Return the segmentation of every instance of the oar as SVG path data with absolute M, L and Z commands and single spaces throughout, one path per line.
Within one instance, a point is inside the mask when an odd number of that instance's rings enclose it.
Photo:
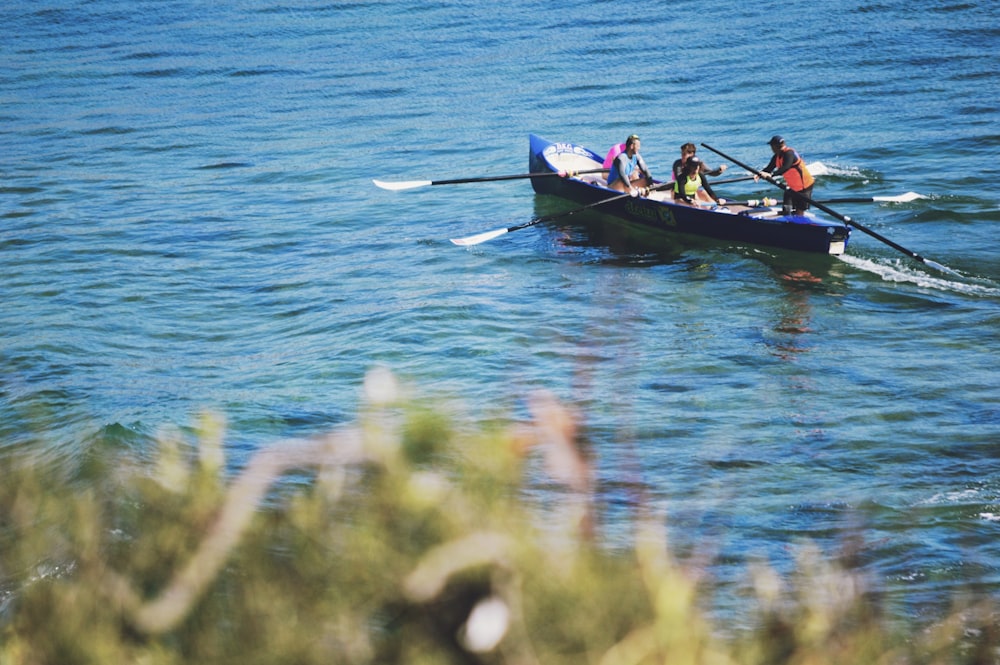
M 736 200 L 720 197 L 718 205 L 713 201 L 696 201 L 697 205 L 708 206 L 745 206 L 753 208 L 775 206 L 778 200 L 765 197 L 762 199 Z
M 960 276 L 957 272 L 938 263 L 925 258 L 914 252 L 894 242 L 872 230 L 856 222 L 848 216 L 841 215 L 824 204 L 799 193 L 795 193 L 795 195 L 843 222 L 852 226 L 916 260 L 940 271 Z M 750 172 L 759 175 L 772 184 L 784 190 L 788 189 L 786 185 L 778 181 L 768 174 L 753 168 L 702 142 L 701 145 Z
M 901 195 L 891 196 L 855 197 L 840 198 L 824 200 L 820 202 L 826 204 L 833 203 L 863 203 L 880 202 L 903 203 L 910 202 L 919 199 L 929 198 L 914 192 L 908 192 Z
M 522 224 L 490 231 L 463 238 L 451 239 L 452 243 L 462 246 L 470 246 L 482 243 L 508 233 L 530 227 L 539 223 L 573 215 L 580 212 L 632 196 L 630 192 L 618 195 L 563 212 L 542 216 Z M 664 182 L 649 188 L 653 191 L 672 186 L 673 182 Z
M 905 194 L 894 196 L 879 196 L 869 197 L 847 198 L 825 199 L 816 203 L 830 204 L 833 203 L 860 203 L 883 202 L 901 203 L 910 202 L 914 200 L 929 198 L 914 192 L 908 192 Z M 759 203 L 766 206 L 776 204 L 775 199 L 770 199 L 766 198 L 759 201 L 754 199 L 743 201 L 727 200 L 727 204 L 756 206 Z M 747 178 L 752 180 L 752 176 Z M 720 183 L 711 183 L 714 185 Z
M 509 175 L 478 177 L 432 181 L 424 180 L 389 182 L 373 179 L 374 184 L 383 189 L 395 191 L 410 189 L 426 186 L 473 183 L 556 176 L 563 177 L 570 177 L 580 174 L 599 173 L 607 171 L 607 169 L 589 169 L 591 170 L 548 172 L 544 172 Z
M 738 177 L 720 180 L 716 180 L 711 182 L 713 186 L 715 185 L 731 183 L 753 180 L 753 176 L 746 176 L 742 177 Z
M 730 178 L 721 180 L 712 180 L 710 184 L 714 186 L 717 185 L 753 180 L 755 176 L 743 176 L 741 177 Z M 812 172 L 814 167 L 824 167 L 820 162 L 814 162 L 816 163 L 806 165 Z

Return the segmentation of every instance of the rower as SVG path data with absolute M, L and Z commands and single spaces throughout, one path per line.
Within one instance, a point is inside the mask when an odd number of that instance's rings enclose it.
M 639 153 L 641 142 L 637 135 L 633 134 L 625 140 L 625 150 L 615 157 L 611 165 L 608 177 L 608 187 L 614 190 L 622 192 L 631 192 L 646 189 L 652 185 L 653 179 L 642 157 Z
M 674 184 L 674 200 L 696 205 L 700 202 L 708 203 L 713 202 L 719 205 L 720 199 L 714 194 L 702 170 L 703 162 L 697 156 L 690 156 L 683 165 L 681 174 Z

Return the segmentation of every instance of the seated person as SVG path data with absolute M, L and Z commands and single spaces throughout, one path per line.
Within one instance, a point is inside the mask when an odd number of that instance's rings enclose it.
M 677 203 L 682 201 L 689 204 L 696 205 L 700 202 L 722 204 L 725 200 L 720 200 L 713 192 L 701 169 L 703 164 L 697 156 L 690 156 L 683 165 L 681 174 L 674 183 L 674 199 Z
M 680 149 L 681 151 L 681 157 L 673 163 L 672 170 L 672 180 L 676 181 L 682 172 L 683 166 L 687 159 L 696 155 L 697 148 L 694 144 L 689 142 L 682 145 Z M 702 161 L 701 169 L 701 173 L 707 175 L 716 176 L 726 171 L 727 166 L 723 164 L 716 169 L 711 169 Z
M 638 136 L 633 134 L 626 139 L 625 150 L 616 156 L 611 165 L 608 177 L 608 187 L 621 192 L 630 192 L 634 189 L 640 189 L 647 188 L 653 183 L 653 179 L 642 157 L 639 153 L 640 145 L 640 140 Z

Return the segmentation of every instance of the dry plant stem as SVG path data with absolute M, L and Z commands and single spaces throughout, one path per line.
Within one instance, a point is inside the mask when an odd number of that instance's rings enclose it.
M 311 467 L 324 467 L 337 469 L 372 460 L 372 451 L 366 446 L 361 430 L 352 428 L 314 439 L 285 441 L 256 454 L 228 491 L 218 517 L 193 556 L 173 577 L 157 596 L 144 601 L 127 580 L 112 572 L 107 573 L 105 587 L 108 594 L 123 608 L 135 630 L 152 635 L 166 633 L 177 627 L 218 574 L 249 524 L 270 486 L 282 475 L 290 470 Z M 590 487 L 590 468 L 577 445 L 575 419 L 551 394 L 535 395 L 532 406 L 535 421 L 528 437 L 532 446 L 545 441 L 548 472 L 579 494 L 586 494 Z M 486 562 L 504 569 L 511 545 L 505 537 L 491 533 L 477 533 L 455 542 L 446 544 L 431 552 L 406 582 L 407 592 L 414 598 L 433 598 L 455 570 Z
M 230 488 L 217 520 L 190 561 L 177 572 L 158 597 L 143 602 L 125 580 L 116 576 L 109 580 L 110 591 L 127 610 L 134 628 L 146 634 L 159 634 L 170 631 L 180 623 L 220 570 L 251 520 L 267 490 L 278 477 L 293 469 L 326 465 L 341 466 L 363 462 L 366 458 L 360 432 L 352 429 L 315 439 L 284 442 L 255 455 L 247 467 Z
M 504 567 L 508 565 L 506 561 L 513 544 L 504 535 L 479 531 L 459 540 L 449 542 L 430 551 L 405 581 L 404 588 L 409 598 L 418 602 L 425 602 L 437 596 L 445 586 L 452 575 L 462 570 L 486 564 Z

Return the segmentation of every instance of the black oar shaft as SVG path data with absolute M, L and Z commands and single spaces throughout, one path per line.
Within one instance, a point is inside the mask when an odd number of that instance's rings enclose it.
M 443 185 L 460 184 L 509 180 L 544 177 L 559 176 L 564 177 L 568 175 L 598 173 L 605 171 L 607 169 L 589 169 L 589 170 L 558 172 L 543 172 L 496 176 L 490 176 L 465 178 L 431 181 L 429 185 Z
M 575 214 L 590 209 L 632 196 L 630 192 L 621 194 L 565 211 L 542 216 L 531 220 L 522 224 L 483 233 L 463 238 L 450 240 L 455 244 L 463 246 L 475 245 L 500 236 L 507 233 L 527 228 L 542 222 L 550 221 Z M 649 188 L 649 192 L 671 186 L 672 182 L 664 182 Z
M 745 176 L 741 177 L 730 178 L 721 180 L 713 180 L 711 183 L 713 186 L 723 184 L 748 181 L 753 179 L 753 176 Z
M 907 194 L 897 197 L 886 196 L 884 197 L 848 197 L 831 199 L 827 199 L 818 203 L 830 204 L 833 203 L 875 203 L 879 202 L 900 203 L 905 203 L 921 197 L 916 195 L 906 199 Z
M 569 216 L 603 205 L 632 196 L 630 192 L 626 192 L 615 196 L 597 201 L 580 207 L 557 213 L 542 216 L 520 225 L 508 228 L 507 231 L 519 230 L 538 223 L 550 221 Z M 672 185 L 672 183 L 660 183 L 649 188 L 649 191 L 655 191 Z
M 900 245 L 855 221 L 849 217 L 836 212 L 824 204 L 816 201 L 798 192 L 793 191 L 794 195 L 836 218 L 854 227 L 916 260 L 947 272 L 954 272 L 935 262 L 928 260 L 916 253 Z M 784 190 L 788 190 L 787 186 L 779 182 L 769 175 L 765 174 L 761 175 L 761 172 L 718 150 L 702 142 L 701 145 L 752 173 L 760 175 L 774 185 Z
M 843 198 L 829 199 L 821 202 L 826 204 L 835 203 L 870 203 L 877 202 L 878 199 L 871 197 L 857 197 L 853 198 L 847 197 Z

